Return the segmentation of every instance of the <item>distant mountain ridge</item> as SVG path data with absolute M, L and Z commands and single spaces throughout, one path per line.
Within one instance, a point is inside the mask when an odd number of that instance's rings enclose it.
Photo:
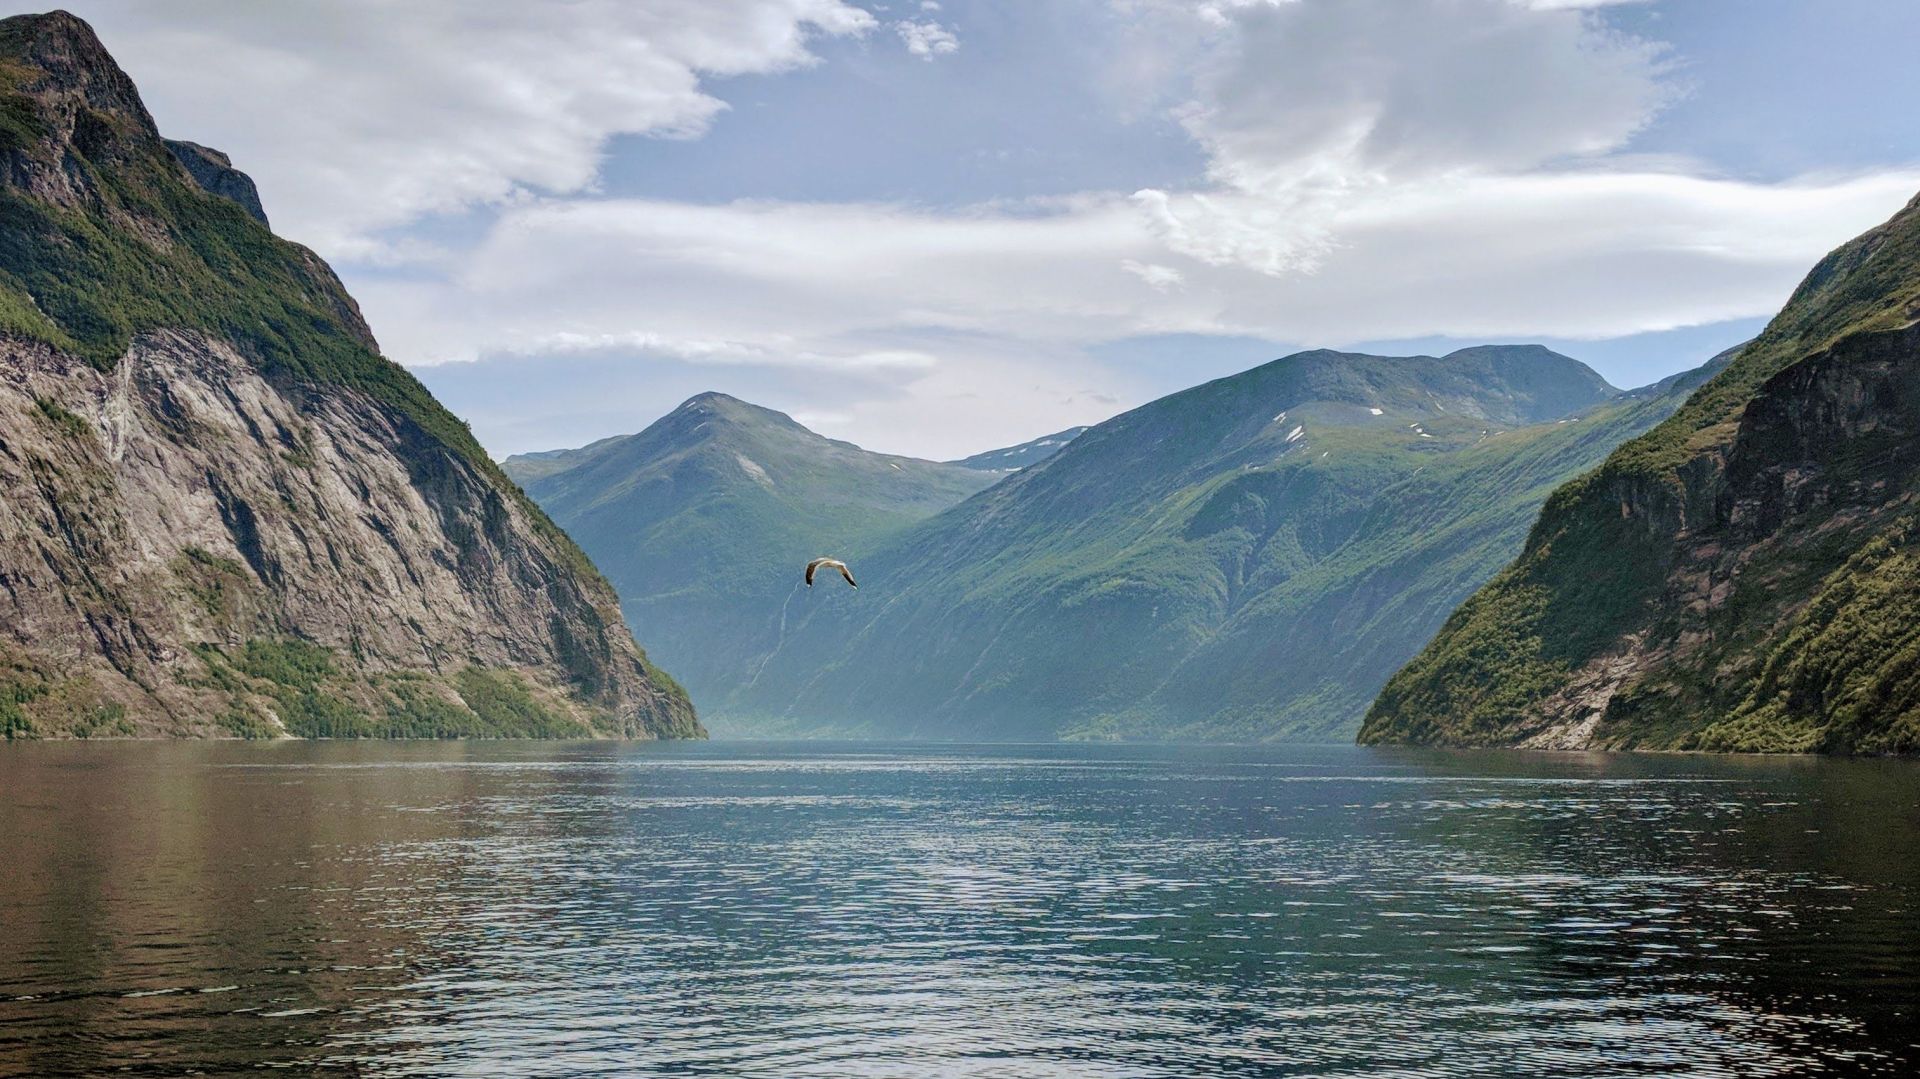
M 1679 406 L 1685 378 L 1623 395 L 1582 364 L 1538 346 L 1480 346 L 1441 357 L 1383 357 L 1320 351 L 1301 353 L 1161 399 L 1086 430 L 1048 460 L 892 537 L 862 557 L 860 592 L 821 590 L 783 602 L 780 638 L 771 652 L 731 660 L 749 675 L 705 707 L 737 728 L 772 733 L 1028 739 L 1074 738 L 1349 739 L 1380 684 L 1433 633 L 1456 604 L 1513 556 L 1546 493 Z
M 1837 249 L 1816 265 L 1763 334 L 1745 346 L 1670 419 L 1552 494 L 1517 560 L 1455 612 L 1437 638 L 1390 681 L 1367 715 L 1362 741 L 1564 748 L 1627 747 L 1757 751 L 1920 752 L 1920 323 L 1920 197 L 1887 222 Z
M 993 472 L 1010 472 L 1033 466 L 1051 457 L 1089 428 L 1083 425 L 1028 441 L 1011 447 L 984 452 L 950 462 L 961 467 Z
M 510 457 L 502 465 L 594 557 L 613 583 L 629 616 L 651 627 L 650 650 L 684 680 L 697 700 L 716 698 L 746 679 L 746 659 L 772 646 L 786 600 L 807 559 L 821 554 L 860 555 L 883 536 L 957 503 L 997 481 L 1000 475 L 957 465 L 873 452 L 816 434 L 784 414 L 717 392 L 694 396 L 639 433 L 603 439 L 586 447 Z

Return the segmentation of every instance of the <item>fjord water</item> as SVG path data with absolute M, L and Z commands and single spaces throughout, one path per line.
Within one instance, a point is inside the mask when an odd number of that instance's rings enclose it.
M 273 1065 L 368 1075 L 1690 1075 L 1911 1074 L 1920 1053 L 1920 766 L 1900 761 L 1450 753 L 1353 749 L 482 743 L 0 745 L 0 1075 L 220 1073 Z

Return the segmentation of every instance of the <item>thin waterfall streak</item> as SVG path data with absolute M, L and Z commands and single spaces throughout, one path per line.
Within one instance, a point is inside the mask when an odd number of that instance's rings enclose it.
M 792 601 L 799 592 L 801 586 L 795 585 L 781 608 L 778 633 L 775 645 L 764 655 L 745 688 L 749 689 L 753 687 L 771 659 L 783 646 L 787 627 L 788 611 Z

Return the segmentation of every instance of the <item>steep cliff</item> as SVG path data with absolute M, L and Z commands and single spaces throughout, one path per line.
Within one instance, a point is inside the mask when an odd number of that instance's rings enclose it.
M 1772 751 L 1912 752 L 1920 749 L 1920 334 L 1920 199 L 1886 223 L 1837 250 L 1817 265 L 1769 327 L 1669 420 L 1550 497 L 1519 560 L 1460 608 L 1426 649 L 1391 680 L 1368 714 L 1361 740 L 1575 748 L 1595 746 Z
M 577 549 L 485 456 L 467 430 L 403 370 L 382 358 L 354 303 L 317 255 L 271 235 L 250 182 L 214 150 L 161 140 L 134 87 L 82 21 L 60 12 L 0 20 L 0 586 L 0 729 L 18 735 L 542 735 L 689 736 L 701 733 L 684 694 L 633 645 L 609 588 Z

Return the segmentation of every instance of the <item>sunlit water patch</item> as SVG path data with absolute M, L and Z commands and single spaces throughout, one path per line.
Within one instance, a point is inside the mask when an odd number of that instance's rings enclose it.
M 1920 1061 L 1920 767 L 1900 762 L 1415 753 L 1370 750 L 563 744 L 24 745 L 1 748 L 0 1075 L 174 1074 L 277 1066 L 378 1076 L 625 1075 L 1340 1076 L 1909 1074 Z

